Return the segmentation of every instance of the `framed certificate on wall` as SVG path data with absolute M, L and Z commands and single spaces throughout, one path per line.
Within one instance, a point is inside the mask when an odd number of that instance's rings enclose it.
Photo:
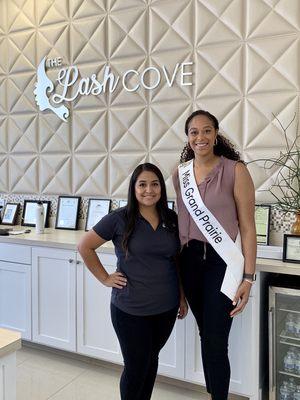
M 168 207 L 169 209 L 174 210 L 175 206 L 175 202 L 173 201 L 167 201 Z
M 127 205 L 127 200 L 123 199 L 125 200 L 121 199 L 123 200 L 119 200 L 119 208 L 124 207 Z
M 286 262 L 296 263 L 300 263 L 300 235 L 284 234 L 283 253 L 283 261 Z
M 19 208 L 19 203 L 6 203 L 3 214 L 3 218 L 2 219 L 1 224 L 6 225 L 15 225 L 18 212 Z
M 105 199 L 89 199 L 88 209 L 87 214 L 85 230 L 87 231 L 89 230 L 106 215 L 109 213 L 111 204 L 111 200 Z
M 270 244 L 269 243 L 269 239 L 270 221 L 270 211 L 271 209 L 270 205 L 255 205 L 255 222 L 256 230 L 257 244 L 266 245 Z
M 21 225 L 26 226 L 35 226 L 36 222 L 36 208 L 38 200 L 24 200 L 23 212 L 22 217 Z M 42 201 L 44 209 L 44 227 L 48 227 L 48 220 L 51 202 L 49 201 Z
M 59 196 L 58 201 L 57 214 L 56 219 L 56 223 L 55 228 L 60 229 L 77 230 L 78 224 L 78 218 L 80 201 L 81 197 L 71 196 Z

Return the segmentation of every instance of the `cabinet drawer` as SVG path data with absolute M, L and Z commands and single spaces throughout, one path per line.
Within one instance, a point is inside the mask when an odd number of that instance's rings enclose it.
M 0 243 L 0 260 L 2 261 L 6 261 L 16 263 L 27 264 L 31 264 L 31 247 L 22 245 L 14 244 Z

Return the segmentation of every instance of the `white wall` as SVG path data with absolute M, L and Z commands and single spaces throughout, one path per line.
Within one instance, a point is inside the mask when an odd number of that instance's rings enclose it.
M 169 192 L 172 197 L 170 175 L 178 160 L 185 138 L 183 128 L 185 119 L 193 109 L 201 107 L 209 110 L 219 118 L 222 130 L 237 146 L 246 161 L 277 153 L 284 147 L 284 140 L 271 114 L 278 114 L 283 123 L 287 123 L 298 110 L 299 86 L 299 42 L 300 6 L 298 0 L 63 0 L 0 0 L 0 194 L 38 194 L 51 195 L 65 193 L 87 196 L 125 197 L 129 174 L 138 163 L 149 160 L 160 166 L 166 178 Z M 131 68 L 141 71 L 148 66 L 166 66 L 170 72 L 177 62 L 193 61 L 193 85 L 182 87 L 178 81 L 169 89 L 162 81 L 156 90 L 130 93 L 118 88 L 113 94 L 83 97 L 69 105 L 70 115 L 68 122 L 64 122 L 49 111 L 39 112 L 33 94 L 37 67 L 44 56 L 51 57 L 62 56 L 64 65 L 77 65 L 83 77 L 100 72 L 107 62 L 116 74 Z M 263 170 L 251 167 L 257 189 L 267 180 Z M 56 79 L 58 70 L 54 69 L 48 72 L 52 79 Z M 295 135 L 295 129 L 290 129 L 290 136 Z M 258 194 L 258 199 L 264 199 L 264 195 Z

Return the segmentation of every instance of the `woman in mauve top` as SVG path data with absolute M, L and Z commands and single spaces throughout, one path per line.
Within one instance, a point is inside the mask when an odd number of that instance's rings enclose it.
M 196 183 L 204 204 L 216 218 L 234 242 L 240 229 L 242 249 L 244 259 L 244 272 L 243 279 L 233 301 L 220 291 L 225 273 L 226 265 L 222 258 L 207 241 L 190 215 L 182 199 L 178 175 L 178 168 L 173 175 L 173 182 L 177 197 L 178 217 L 180 238 L 182 247 L 181 258 L 181 275 L 184 292 L 198 325 L 201 341 L 201 350 L 203 366 L 207 389 L 213 400 L 227 400 L 230 378 L 230 366 L 228 356 L 228 339 L 233 317 L 243 310 L 248 300 L 252 284 L 255 279 L 256 237 L 254 217 L 255 203 L 255 191 L 249 172 L 230 142 L 223 136 L 219 134 L 219 126 L 217 118 L 205 110 L 197 110 L 188 117 L 185 126 L 185 131 L 188 141 L 181 155 L 181 162 L 186 162 L 193 159 L 193 169 Z
M 179 284 L 176 258 L 180 248 L 176 213 L 168 208 L 165 183 L 161 172 L 154 164 L 146 163 L 138 166 L 132 174 L 129 185 L 127 206 L 112 212 L 103 218 L 88 232 L 83 237 L 78 245 L 78 249 L 89 269 L 102 284 L 112 288 L 111 305 L 111 316 L 113 325 L 119 340 L 124 362 L 124 368 L 120 382 L 121 400 L 150 400 L 157 372 L 159 352 L 167 341 L 177 318 L 184 318 L 187 312 L 187 305 Z M 94 251 L 108 240 L 113 241 L 117 258 L 117 271 L 109 275 Z

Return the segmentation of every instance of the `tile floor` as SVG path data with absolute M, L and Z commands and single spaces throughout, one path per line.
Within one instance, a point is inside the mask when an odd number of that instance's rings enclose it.
M 68 358 L 63 355 L 49 352 L 34 348 L 24 346 L 17 353 L 17 400 L 44 400 L 48 399 L 55 400 L 119 400 L 119 396 L 118 385 L 120 373 L 118 370 L 106 367 L 91 364 L 80 360 Z M 165 383 L 157 382 L 154 389 L 152 400 L 207 400 L 208 396 L 204 393 L 198 391 L 185 389 Z

